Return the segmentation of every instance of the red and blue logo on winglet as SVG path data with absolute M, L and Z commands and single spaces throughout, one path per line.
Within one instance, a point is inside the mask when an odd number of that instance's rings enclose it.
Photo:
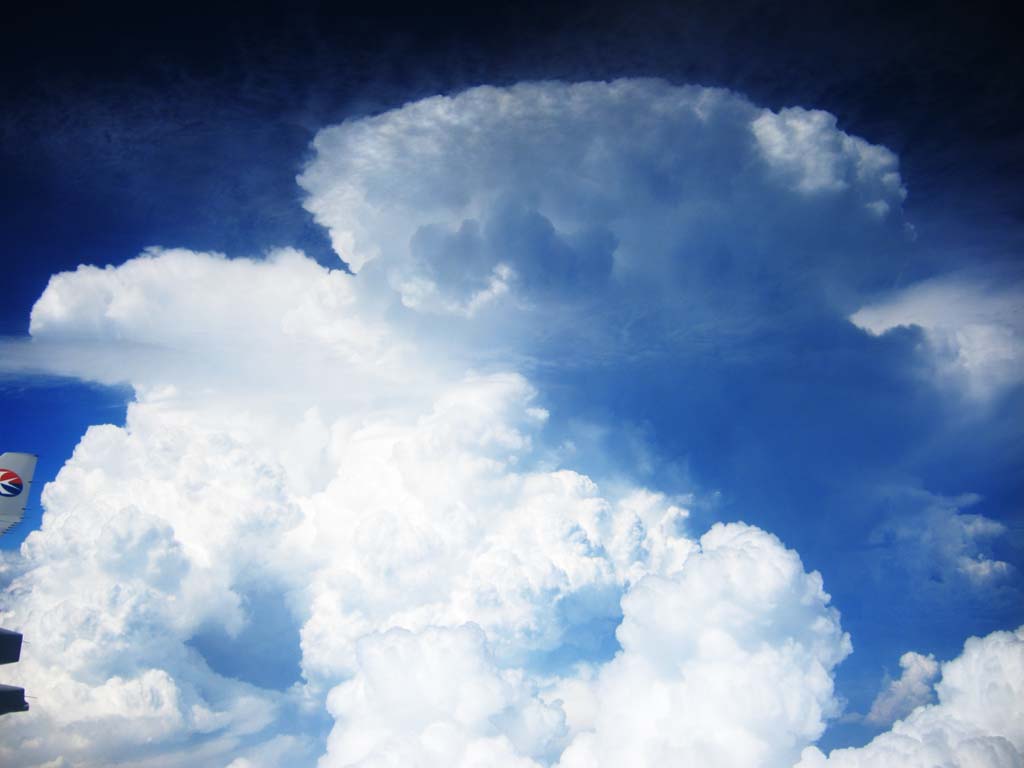
M 0 497 L 13 497 L 19 495 L 23 489 L 23 482 L 19 475 L 10 470 L 0 468 Z

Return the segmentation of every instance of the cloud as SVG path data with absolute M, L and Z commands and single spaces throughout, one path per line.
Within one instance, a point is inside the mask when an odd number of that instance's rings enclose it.
M 338 766 L 500 766 L 510 768 L 540 768 L 531 755 L 543 759 L 554 750 L 557 755 L 565 728 L 564 715 L 559 706 L 542 702 L 520 672 L 499 670 L 487 651 L 484 632 L 472 624 L 445 629 L 431 627 L 417 634 L 398 629 L 364 638 L 359 644 L 357 675 L 331 692 L 326 705 L 338 723 L 328 740 L 327 753 L 320 762 L 321 767 Z
M 827 757 L 814 747 L 806 749 L 797 768 L 873 768 L 877 766 L 985 766 L 992 768 L 1019 766 L 1024 760 L 1024 687 L 1024 627 L 1012 632 L 995 632 L 983 638 L 969 638 L 961 656 L 942 665 L 942 679 L 935 687 L 939 699 L 936 704 L 919 707 L 865 747 L 835 750 Z
M 124 426 L 93 426 L 44 495 L 44 527 L 28 536 L 3 601 L 5 619 L 34 639 L 17 679 L 39 697 L 28 718 L 4 726 L 4 760 L 41 761 L 62 755 L 83 763 L 139 762 L 188 763 L 200 749 L 208 759 L 247 758 L 262 741 L 301 753 L 325 696 L 336 723 L 324 764 L 370 764 L 431 749 L 445 764 L 553 764 L 572 735 L 551 686 L 585 686 L 575 669 L 595 668 L 595 723 L 576 734 L 569 756 L 606 735 L 602 720 L 619 706 L 623 673 L 659 677 L 683 699 L 720 678 L 720 718 L 738 686 L 795 686 L 788 704 L 762 710 L 787 745 L 811 741 L 835 708 L 829 671 L 849 650 L 817 575 L 805 575 L 797 558 L 766 533 L 742 526 L 715 528 L 697 544 L 686 535 L 687 510 L 658 493 L 635 487 L 606 495 L 592 479 L 568 469 L 541 469 L 534 450 L 548 416 L 529 383 L 517 372 L 471 373 L 448 379 L 445 371 L 423 370 L 431 400 L 418 409 L 419 389 L 393 404 L 386 386 L 372 399 L 378 356 L 354 354 L 343 333 L 294 325 L 295 314 L 333 309 L 355 278 L 328 271 L 294 253 L 235 264 L 215 255 L 166 250 L 105 270 L 81 269 L 54 279 L 34 313 L 33 340 L 41 350 L 71 334 L 126 361 L 122 370 L 139 392 Z M 281 656 L 297 655 L 303 677 L 283 691 L 261 687 L 258 674 L 232 679 L 195 638 L 211 633 L 245 638 L 257 603 L 268 592 L 282 594 L 296 634 L 281 632 Z M 397 370 L 423 364 L 397 331 L 378 319 L 372 332 Z M 97 379 L 107 375 L 94 361 L 39 356 L 39 364 Z M 250 377 L 260 364 L 295 345 L 289 376 Z M 263 287 L 274 284 L 255 344 L 246 317 Z M 189 312 L 197 291 L 219 280 L 238 301 L 206 302 Z M 404 715 L 387 696 L 431 669 Z M 654 664 L 660 649 L 674 646 L 685 671 Z M 135 368 L 138 342 L 170 361 Z M 738 682 L 724 673 L 741 657 L 751 673 Z M 335 328 L 366 325 L 371 319 L 339 316 Z M 305 378 L 322 371 L 344 372 L 344 379 Z M 295 338 L 315 338 L 319 345 L 305 351 Z M 659 624 L 665 608 L 682 623 Z M 695 635 L 698 615 L 712 635 Z M 339 383 L 359 395 L 334 396 Z M 615 631 L 623 654 L 603 667 L 616 650 Z M 735 727 L 765 728 L 752 720 Z M 355 314 L 359 302 L 340 304 Z
M 656 324 L 648 338 L 627 336 L 622 343 L 647 346 L 686 325 L 741 334 L 778 316 L 791 293 L 811 301 L 834 301 L 851 286 L 889 272 L 885 254 L 904 242 L 901 205 L 905 194 L 893 153 L 841 132 L 831 114 L 801 109 L 765 110 L 726 90 L 675 86 L 656 80 L 619 80 L 609 83 L 525 83 L 506 88 L 479 87 L 451 97 L 434 96 L 373 117 L 349 121 L 319 131 L 314 142 L 315 156 L 298 179 L 307 194 L 305 205 L 329 231 L 335 250 L 354 270 L 419 314 L 470 314 L 504 340 L 511 335 L 571 338 L 574 346 L 606 347 L 642 314 Z M 842 257 L 836 251 L 837 234 L 843 241 Z
M 16 351 L 15 368 L 65 374 L 106 383 L 130 383 L 142 392 L 171 384 L 180 388 L 191 386 L 258 389 L 260 396 L 308 384 L 304 379 L 288 379 L 291 368 L 333 364 L 325 373 L 337 373 L 342 365 L 360 365 L 364 379 L 376 371 L 383 377 L 396 375 L 392 362 L 397 346 L 380 336 L 385 326 L 368 322 L 354 310 L 358 295 L 343 273 L 325 270 L 295 250 L 281 249 L 270 252 L 265 260 L 229 259 L 217 254 L 199 254 L 182 249 L 154 249 L 117 267 L 80 266 L 76 271 L 54 275 L 32 310 L 30 329 L 33 344 Z
M 939 666 L 932 654 L 927 656 L 912 652 L 906 652 L 900 659 L 901 675 L 898 679 L 889 681 L 887 685 L 874 700 L 866 717 L 867 722 L 882 726 L 889 726 L 896 720 L 904 717 L 920 705 L 926 704 L 932 699 L 932 686 L 939 673 Z
M 902 509 L 872 531 L 869 541 L 890 568 L 910 575 L 920 590 L 927 584 L 982 589 L 990 589 L 1005 581 L 1015 571 L 1011 564 L 992 556 L 992 544 L 1007 533 L 1007 525 L 984 515 L 961 511 L 981 502 L 980 496 L 968 495 L 956 498 L 947 498 L 917 491 L 905 491 L 899 494 L 912 503 L 909 509 Z
M 574 675 L 531 681 L 521 670 L 502 669 L 485 644 L 485 635 L 475 624 L 447 629 L 428 627 L 416 633 L 394 630 L 359 641 L 355 675 L 330 693 L 328 705 L 337 722 L 321 765 L 475 765 L 644 766 L 699 759 L 703 765 L 778 765 L 797 758 L 800 748 L 820 735 L 826 718 L 838 711 L 829 671 L 850 652 L 849 639 L 843 634 L 817 573 L 805 574 L 798 557 L 774 537 L 747 525 L 714 526 L 687 560 L 664 576 L 648 575 L 627 590 L 622 602 L 623 618 L 617 633 L 623 649 L 608 664 L 586 665 Z
M 983 280 L 954 274 L 926 280 L 861 308 L 849 318 L 854 324 L 877 336 L 899 327 L 916 326 L 923 330 L 929 357 L 935 370 L 943 379 L 959 388 L 970 398 L 984 403 L 1024 380 L 1024 294 L 1017 281 Z
M 224 434 L 199 429 L 189 418 L 135 404 L 125 427 L 92 426 L 59 476 L 43 490 L 44 528 L 31 534 L 23 546 L 17 575 L 2 598 L 4 621 L 25 633 L 32 645 L 10 675 L 37 697 L 25 721 L 7 724 L 0 755 L 6 764 L 31 764 L 59 756 L 85 764 L 144 761 L 157 744 L 182 749 L 192 739 L 225 738 L 230 749 L 244 744 L 281 714 L 285 696 L 215 674 L 186 641 L 203 626 L 216 626 L 235 635 L 247 621 L 243 600 L 248 581 L 275 580 L 276 539 L 298 517 L 294 503 L 283 495 L 279 473 Z
M 907 195 L 899 177 L 897 156 L 888 149 L 870 144 L 861 138 L 850 136 L 838 130 L 836 118 L 831 113 L 797 108 L 782 109 L 778 114 L 767 110 L 754 121 L 752 127 L 760 149 L 770 164 L 786 177 L 800 191 L 808 194 L 846 191 L 852 184 L 861 183 L 870 190 L 865 207 L 883 217 L 891 210 L 892 201 L 901 201 Z
M 831 671 L 852 649 L 816 573 L 806 574 L 797 555 L 769 534 L 744 524 L 716 525 L 700 539 L 700 547 L 676 574 L 644 578 L 623 599 L 623 620 L 616 632 L 623 649 L 590 683 L 589 717 L 559 761 L 560 768 L 591 766 L 652 766 L 669 764 L 718 766 L 791 764 L 803 746 L 817 738 L 839 706 L 833 695 Z
M 252 749 L 254 739 L 282 739 L 282 710 L 303 707 L 358 670 L 356 651 L 364 637 L 402 627 L 411 632 L 476 622 L 503 665 L 543 664 L 548 655 L 585 653 L 566 638 L 575 626 L 615 626 L 621 589 L 644 574 L 678 567 L 692 546 L 680 530 L 686 511 L 658 494 L 637 491 L 610 500 L 583 474 L 529 469 L 533 440 L 547 418 L 528 382 L 516 373 L 468 374 L 452 380 L 423 362 L 381 322 L 368 329 L 368 338 L 384 339 L 381 354 L 355 355 L 345 333 L 374 321 L 356 317 L 347 277 L 287 251 L 260 262 L 165 250 L 104 270 L 84 268 L 55 278 L 37 306 L 32 325 L 36 365 L 99 380 L 111 375 L 101 359 L 60 355 L 65 339 L 106 350 L 138 393 L 124 427 L 92 426 L 59 476 L 44 490 L 44 526 L 27 539 L 4 601 L 5 619 L 38 640 L 17 673 L 39 697 L 26 728 L 7 735 L 7 756 L 26 760 L 63 755 L 82 761 L 142 760 L 160 744 L 187 763 L 189 742 L 219 743 L 223 754 Z M 246 636 L 256 601 L 269 591 L 283 594 L 296 628 L 295 646 L 279 653 L 298 655 L 305 680 L 284 693 L 229 679 L 199 653 L 196 638 L 216 631 L 226 638 Z M 397 400 L 380 381 L 380 357 L 418 373 L 421 385 Z M 227 301 L 202 297 L 218 283 Z M 60 724 L 61 738 L 37 739 Z M 420 389 L 431 392 L 420 410 Z M 145 345 L 144 365 L 134 355 Z
M 4 619 L 34 641 L 14 675 L 39 698 L 25 717 L 0 721 L 0 762 L 30 764 L 61 758 L 85 765 L 306 764 L 319 757 L 322 765 L 652 765 L 691 759 L 703 765 L 786 765 L 840 712 L 831 676 L 851 647 L 819 576 L 772 535 L 746 524 L 717 525 L 695 540 L 684 501 L 619 476 L 614 485 L 565 465 L 548 441 L 549 402 L 518 363 L 600 353 L 625 362 L 691 332 L 746 335 L 761 322 L 789 322 L 793 297 L 810 316 L 850 303 L 843 285 L 874 281 L 890 244 L 902 238 L 901 188 L 892 154 L 843 134 L 823 112 L 761 110 L 733 93 L 648 81 L 479 88 L 323 130 L 302 179 L 309 207 L 357 275 L 327 269 L 289 248 L 248 260 L 178 249 L 153 249 L 118 266 L 86 266 L 53 277 L 32 311 L 30 340 L 3 343 L 3 370 L 55 374 L 134 388 L 125 425 L 93 425 L 43 497 L 44 523 L 5 566 Z M 271 686 L 259 667 L 277 663 L 297 677 Z M 247 643 L 277 638 L 257 655 Z M 984 537 L 977 519 L 964 541 Z

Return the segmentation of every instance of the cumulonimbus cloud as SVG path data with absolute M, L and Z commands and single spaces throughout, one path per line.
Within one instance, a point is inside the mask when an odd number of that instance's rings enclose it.
M 193 739 L 219 739 L 226 753 L 279 733 L 280 712 L 330 691 L 331 711 L 340 718 L 324 764 L 343 764 L 362 749 L 368 761 L 425 750 L 426 740 L 448 733 L 438 755 L 499 755 L 551 764 L 571 741 L 575 753 L 606 735 L 603 708 L 614 707 L 622 677 L 668 674 L 675 700 L 685 701 L 689 684 L 672 670 L 651 668 L 658 644 L 671 647 L 708 681 L 741 658 L 754 677 L 722 685 L 721 701 L 763 677 L 811 686 L 797 714 L 773 713 L 786 749 L 816 737 L 835 708 L 828 671 L 847 653 L 848 644 L 816 574 L 806 575 L 794 554 L 757 528 L 719 527 L 696 543 L 685 533 L 686 510 L 671 500 L 640 488 L 611 497 L 577 472 L 536 468 L 531 455 L 547 416 L 528 381 L 516 373 L 469 374 L 440 384 L 424 412 L 376 401 L 371 410 L 356 410 L 350 400 L 325 397 L 295 425 L 286 380 L 240 381 L 232 403 L 222 367 L 255 347 L 259 356 L 287 346 L 292 333 L 284 311 L 253 348 L 243 342 L 250 329 L 229 320 L 250 311 L 268 274 L 277 276 L 276 303 L 304 306 L 331 274 L 294 255 L 237 265 L 237 303 L 196 315 L 175 312 L 148 318 L 150 328 L 167 323 L 163 344 L 180 364 L 162 370 L 163 384 L 147 379 L 123 426 L 93 426 L 45 496 L 45 524 L 27 540 L 5 599 L 5 615 L 38 641 L 18 671 L 40 698 L 27 727 L 14 729 L 7 754 L 38 759 L 65 753 L 85 762 L 144 759 L 159 744 L 172 751 Z M 130 297 L 137 310 L 185 300 L 226 266 L 217 256 L 166 251 L 98 274 L 106 282 L 71 313 L 56 313 L 52 294 L 38 305 L 35 339 L 44 343 L 57 325 L 47 312 L 117 348 L 108 325 L 75 322 L 75 316 L 106 318 Z M 284 593 L 299 633 L 303 679 L 283 693 L 224 678 L 190 642 L 210 627 L 235 636 L 246 626 L 251 595 L 269 589 Z M 392 723 L 395 707 L 373 698 L 427 665 L 437 666 L 424 688 L 424 711 Z M 550 691 L 576 685 L 575 664 L 595 664 L 592 724 Z M 625 653 L 603 670 L 602 654 L 580 645 L 579 635 L 612 631 L 623 615 L 618 632 Z M 323 369 L 348 372 L 344 381 L 355 386 L 365 363 L 339 342 L 323 350 Z M 483 690 L 502 689 L 490 705 L 468 681 L 468 693 L 445 693 L 472 652 Z M 444 729 L 434 721 L 439 701 L 455 704 L 464 694 L 482 710 Z M 684 625 L 662 627 L 658 618 L 664 600 L 694 613 Z M 85 269 L 53 283 L 81 298 L 69 283 L 98 276 Z M 202 362 L 215 350 L 224 351 L 204 383 Z M 169 299 L 167 281 L 152 278 L 163 270 L 178 277 Z M 362 684 L 360 710 L 344 692 Z M 60 724 L 61 737 L 37 738 Z M 158 330 L 148 330 L 146 343 L 161 339 Z M 363 744 L 379 728 L 379 743 Z
M 902 234 L 902 187 L 892 153 L 842 133 L 824 112 L 762 110 L 725 91 L 626 81 L 607 84 L 533 84 L 433 99 L 321 132 L 316 158 L 301 178 L 311 208 L 357 276 L 325 268 L 293 250 L 247 260 L 181 250 L 153 250 L 116 267 L 87 267 L 54 277 L 32 312 L 31 342 L 5 345 L 4 367 L 133 386 L 126 424 L 92 426 L 43 498 L 44 523 L 5 564 L 4 619 L 34 641 L 12 676 L 38 697 L 29 716 L 0 723 L 0 761 L 36 765 L 60 757 L 85 765 L 258 764 L 263 759 L 328 766 L 655 766 L 690 761 L 709 766 L 793 764 L 840 710 L 831 675 L 852 647 L 819 577 L 774 535 L 743 523 L 717 524 L 701 535 L 689 530 L 686 502 L 640 486 L 604 488 L 596 478 L 546 462 L 544 397 L 497 347 L 527 354 L 538 329 L 576 332 L 596 301 L 627 313 L 652 285 L 674 313 L 698 294 L 679 285 L 710 285 L 706 270 L 723 268 L 735 287 L 777 260 L 820 287 L 844 269 L 827 248 L 837 227 L 851 233 L 852 248 Z M 246 638 L 268 593 L 283 605 L 277 650 L 295 660 L 296 676 L 281 691 L 203 651 L 203 635 Z M 733 325 L 745 326 L 761 305 L 740 290 Z M 614 323 L 610 314 L 588 326 L 597 339 Z

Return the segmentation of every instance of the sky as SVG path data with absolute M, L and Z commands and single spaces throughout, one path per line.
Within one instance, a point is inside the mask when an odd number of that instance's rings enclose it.
M 597 766 L 1020 766 L 1024 760 L 1024 449 L 1024 204 L 1018 50 L 1003 5 L 846 3 L 812 6 L 748 3 L 506 4 L 340 10 L 310 3 L 238 14 L 229 4 L 22 8 L 1 51 L 2 255 L 7 283 L 0 319 L 1 448 L 40 455 L 26 521 L 0 540 L 0 621 L 30 643 L 1 681 L 26 687 L 32 710 L 0 719 L 0 763 L 16 766 Z

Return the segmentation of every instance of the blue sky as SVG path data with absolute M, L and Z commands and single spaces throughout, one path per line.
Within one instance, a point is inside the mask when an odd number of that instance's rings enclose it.
M 952 764 L 1013 765 L 1024 743 L 994 712 L 1020 706 L 1023 543 L 1021 517 L 1024 302 L 1014 58 L 994 9 L 968 18 L 942 10 L 922 32 L 923 11 L 802 16 L 750 2 L 730 10 L 648 4 L 640 14 L 493 11 L 399 21 L 368 13 L 330 19 L 312 7 L 288 17 L 176 16 L 158 37 L 136 13 L 82 41 L 69 18 L 53 31 L 41 16 L 22 19 L 27 39 L 47 39 L 47 56 L 20 50 L 5 117 L 4 253 L 9 283 L 1 318 L 6 449 L 39 453 L 37 492 L 23 526 L 2 540 L 3 620 L 40 647 L 11 680 L 41 694 L 30 715 L 1 722 L 11 764 L 37 765 L 60 756 L 90 764 L 361 765 L 656 765 L 875 765 L 891 754 L 936 756 L 936 732 L 993 740 L 981 763 L 947 738 Z M 125 46 L 83 59 L 114 36 Z M 202 22 L 227 36 L 191 38 Z M 60 724 L 70 738 L 39 743 Z M 970 690 L 1001 691 L 971 705 Z M 641 704 L 631 690 L 664 691 Z

